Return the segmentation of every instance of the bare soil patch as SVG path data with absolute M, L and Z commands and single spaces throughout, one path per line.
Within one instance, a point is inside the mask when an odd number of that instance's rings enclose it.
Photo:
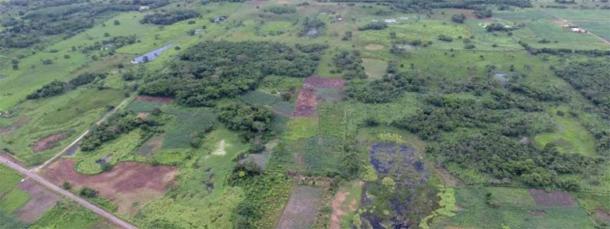
M 286 206 L 277 227 L 279 229 L 308 229 L 315 223 L 317 212 L 318 212 L 323 192 L 321 188 L 306 186 L 297 186 L 293 191 L 287 205 Z
M 295 111 L 293 112 L 293 116 L 312 116 L 315 114 L 317 105 L 319 100 L 325 100 L 323 99 L 331 100 L 340 99 L 344 87 L 345 81 L 342 79 L 325 78 L 317 76 L 312 76 L 305 79 L 304 84 L 298 95 L 296 103 Z M 336 93 L 329 93 L 329 90 L 336 90 Z
M 168 104 L 173 102 L 173 98 L 169 97 L 165 97 L 147 96 L 138 96 L 135 100 L 149 102 L 155 103 Z
M 122 162 L 118 164 L 110 171 L 98 175 L 92 176 L 83 175 L 78 173 L 74 170 L 75 165 L 75 161 L 67 159 L 62 159 L 52 164 L 43 172 L 43 176 L 56 184 L 62 184 L 65 182 L 70 182 L 74 188 L 89 187 L 98 191 L 101 196 L 110 200 L 117 204 L 119 213 L 131 215 L 137 213 L 137 206 L 142 206 L 151 200 L 161 197 L 170 185 L 171 186 L 177 174 L 176 168 L 168 166 L 152 166 L 144 163 L 128 162 Z
M 69 136 L 65 133 L 59 133 L 51 135 L 40 139 L 35 142 L 32 146 L 32 150 L 35 152 L 40 152 L 56 147 L 59 142 L 67 138 Z
M 385 47 L 383 45 L 379 44 L 367 44 L 365 47 L 366 50 L 371 51 L 376 51 L 383 50 Z
M 597 209 L 595 212 L 595 217 L 600 220 L 606 222 L 610 222 L 610 212 L 606 211 L 602 209 Z
M 561 191 L 548 192 L 544 190 L 534 189 L 529 189 L 528 191 L 538 206 L 549 207 L 571 207 L 575 206 L 576 202 L 569 193 Z
M 29 224 L 33 223 L 37 220 L 48 210 L 55 206 L 55 205 L 61 198 L 60 196 L 50 191 L 44 187 L 38 184 L 30 179 L 26 179 L 25 181 L 20 183 L 18 186 L 20 189 L 26 192 L 30 195 L 30 200 L 21 208 L 16 211 L 16 215 L 21 221 Z
M 295 111 L 293 114 L 295 116 L 310 116 L 314 115 L 316 110 L 317 102 L 316 96 L 314 88 L 307 85 L 305 85 L 300 91 L 296 102 L 296 106 Z
M 345 203 L 347 197 L 351 194 L 346 191 L 338 191 L 335 196 L 331 204 L 332 210 L 330 225 L 330 229 L 341 229 L 341 224 L 342 218 L 349 212 L 355 211 L 357 207 L 357 203 L 356 198 L 349 203 Z M 364 184 L 360 181 L 359 185 L 361 186 Z

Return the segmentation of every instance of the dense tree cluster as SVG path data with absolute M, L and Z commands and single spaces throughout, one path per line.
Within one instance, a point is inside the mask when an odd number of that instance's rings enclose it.
M 362 65 L 363 62 L 359 52 L 354 50 L 355 51 L 342 51 L 338 53 L 334 56 L 333 61 L 337 69 L 337 73 L 341 73 L 345 79 L 365 79 L 367 76 Z
M 145 15 L 143 19 L 140 22 L 144 24 L 169 25 L 173 24 L 177 22 L 189 19 L 199 17 L 200 15 L 199 13 L 193 10 L 176 10 L 174 11 L 166 12 L 162 12 Z
M 362 31 L 369 30 L 382 30 L 388 27 L 387 23 L 383 22 L 372 22 L 358 28 L 358 30 Z
M 152 76 L 141 88 L 141 94 L 159 96 L 168 96 L 175 97 L 179 103 L 190 106 L 210 106 L 214 104 L 216 99 L 235 96 L 241 93 L 255 89 L 262 78 L 268 75 L 275 75 L 297 77 L 306 77 L 311 75 L 318 66 L 319 52 L 304 53 L 283 44 L 266 42 L 212 42 L 208 41 L 194 46 L 182 54 L 172 63 L 167 71 Z
M 242 131 L 252 136 L 262 134 L 270 129 L 273 114 L 266 108 L 258 106 L 252 106 L 242 103 L 236 103 L 223 104 L 218 107 L 219 115 L 219 121 L 231 130 Z
M 420 111 L 415 116 L 396 122 L 396 126 L 407 129 L 424 139 L 438 139 L 443 132 L 449 132 L 461 128 L 483 128 L 487 130 L 496 132 L 509 137 L 517 137 L 530 136 L 547 131 L 552 130 L 552 123 L 547 119 L 540 115 L 526 113 L 515 108 L 521 106 L 511 100 L 496 98 L 484 101 L 477 101 L 473 99 L 466 99 L 452 98 L 448 96 L 432 96 L 426 99 L 427 105 Z
M 79 75 L 75 78 L 67 82 L 63 82 L 61 81 L 55 80 L 45 85 L 41 88 L 32 93 L 27 96 L 27 99 L 36 99 L 50 97 L 62 94 L 77 87 L 91 83 L 98 79 L 104 79 L 106 76 L 106 74 L 96 73 L 85 73 Z
M 322 34 L 323 33 L 326 26 L 324 22 L 318 18 L 316 17 L 306 17 L 302 25 L 302 29 L 300 33 L 298 34 L 301 36 L 316 37 Z
M 574 62 L 563 68 L 555 70 L 555 74 L 565 80 L 577 90 L 586 98 L 589 100 L 602 110 L 606 117 L 610 117 L 610 64 L 604 61 L 588 61 L 584 62 Z
M 588 158 L 578 154 L 563 154 L 558 152 L 555 146 L 549 145 L 542 150 L 537 149 L 530 145 L 520 143 L 510 138 L 490 132 L 486 134 L 467 134 L 461 135 L 453 141 L 445 141 L 430 148 L 430 153 L 440 157 L 443 163 L 453 163 L 464 168 L 472 168 L 499 180 L 507 179 L 520 181 L 528 185 L 536 187 L 555 187 L 573 191 L 578 190 L 578 185 L 575 181 L 559 179 L 559 175 L 572 174 L 582 174 L 592 169 L 599 160 Z
M 392 65 L 388 69 L 388 73 L 381 79 L 371 81 L 359 80 L 354 80 L 349 82 L 347 87 L 346 92 L 349 97 L 365 103 L 384 103 L 392 101 L 399 97 L 406 91 L 421 91 L 425 83 L 425 80 L 416 74 L 411 72 L 407 73 L 398 73 Z
M 104 143 L 117 138 L 121 135 L 129 132 L 137 128 L 145 129 L 145 133 L 149 133 L 153 132 L 155 126 L 161 125 L 160 123 L 151 118 L 144 119 L 140 118 L 133 112 L 122 112 L 114 114 L 103 123 L 92 128 L 88 134 L 83 139 L 80 146 L 82 151 L 92 151 L 100 147 Z

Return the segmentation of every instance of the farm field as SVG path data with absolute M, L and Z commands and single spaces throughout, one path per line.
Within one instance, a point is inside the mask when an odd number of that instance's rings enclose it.
M 422 228 L 454 229 L 459 228 L 604 228 L 610 227 L 610 41 L 610 5 L 603 1 L 504 0 L 492 1 L 285 1 L 281 0 L 205 1 L 168 0 L 150 1 L 4 1 L 0 0 L 0 160 L 9 167 L 0 166 L 0 228 L 164 228 L 171 229 L 226 228 Z

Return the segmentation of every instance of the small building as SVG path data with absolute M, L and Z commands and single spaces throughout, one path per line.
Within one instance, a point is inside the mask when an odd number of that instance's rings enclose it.
M 572 32 L 579 33 L 587 33 L 587 30 L 586 30 L 582 28 L 576 27 L 574 27 L 570 29 Z
M 145 11 L 150 9 L 150 6 L 140 6 L 138 10 L 141 11 Z

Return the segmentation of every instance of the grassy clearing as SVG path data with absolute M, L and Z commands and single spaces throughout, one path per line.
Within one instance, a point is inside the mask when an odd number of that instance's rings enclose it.
M 565 153 L 576 153 L 588 156 L 592 156 L 596 155 L 596 145 L 595 140 L 589 131 L 582 126 L 579 121 L 571 117 L 569 113 L 564 109 L 552 109 L 550 112 L 557 127 L 554 132 L 541 134 L 535 137 L 534 140 L 537 146 L 542 148 L 549 143 L 558 144 L 560 152 Z M 559 113 L 563 115 L 558 115 Z
M 0 211 L 10 214 L 14 213 L 14 211 L 20 208 L 28 202 L 30 198 L 29 194 L 23 191 L 17 187 L 21 179 L 22 179 L 20 175 L 6 167 L 0 165 Z
M 186 108 L 175 106 L 167 106 L 163 111 L 174 116 L 174 118 L 168 123 L 164 127 L 166 131 L 163 147 L 165 149 L 170 149 L 187 148 L 191 147 L 191 142 L 193 138 L 205 132 L 216 124 L 216 116 L 210 108 Z
M 92 228 L 101 221 L 95 214 L 73 203 L 67 202 L 59 202 L 56 206 L 44 214 L 43 217 L 34 224 L 29 228 L 38 229 L 58 228 L 67 229 L 75 229 Z
M 185 227 L 191 227 L 188 225 L 198 225 L 203 228 L 230 228 L 232 224 L 230 220 L 233 209 L 243 199 L 243 194 L 240 188 L 227 186 L 227 176 L 232 172 L 237 155 L 245 151 L 249 146 L 242 143 L 238 134 L 221 128 L 213 131 L 206 136 L 201 147 L 191 152 L 190 159 L 183 158 L 179 161 L 183 163 L 180 169 L 180 174 L 176 188 L 168 193 L 165 198 L 148 203 L 134 220 L 144 228 L 154 228 L 160 226 L 159 222 L 168 222 Z M 215 155 L 211 154 L 217 149 L 218 143 L 223 140 L 225 141 L 225 155 Z

